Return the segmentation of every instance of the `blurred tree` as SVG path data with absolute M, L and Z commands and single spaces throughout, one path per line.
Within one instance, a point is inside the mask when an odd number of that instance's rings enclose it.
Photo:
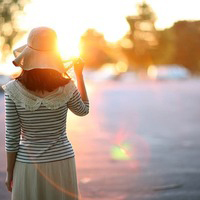
M 126 17 L 130 27 L 130 30 L 124 38 L 122 38 L 119 44 L 121 49 L 127 57 L 129 64 L 135 70 L 147 69 L 148 66 L 152 64 L 160 65 L 163 64 L 176 64 L 184 66 L 189 69 L 192 73 L 196 74 L 200 74 L 200 21 L 178 21 L 170 28 L 165 29 L 161 31 L 157 31 L 154 25 L 156 18 L 154 13 L 148 4 L 144 1 L 138 5 L 138 16 L 132 16 Z
M 180 21 L 176 23 L 175 23 L 171 29 L 172 29 L 176 38 L 175 42 L 176 48 L 174 59 L 174 63 L 180 64 L 186 67 L 193 73 L 198 73 L 200 74 L 200 28 L 200 21 Z
M 80 43 L 81 56 L 85 61 L 87 67 L 92 68 L 98 68 L 104 64 L 111 61 L 112 60 L 108 54 L 109 50 L 108 44 L 104 38 L 103 34 L 97 32 L 96 30 L 92 29 L 88 29 L 83 35 L 81 38 Z
M 155 64 L 176 64 L 181 65 L 189 69 L 191 73 L 197 74 L 195 73 L 200 73 L 200 39 L 200 21 L 178 21 L 170 28 L 158 32 L 159 38 L 159 44 L 153 55 Z
M 158 65 L 165 64 L 174 64 L 174 58 L 176 50 L 176 47 L 175 42 L 176 38 L 174 34 L 174 32 L 170 27 L 169 29 L 165 29 L 161 31 L 157 31 L 158 44 L 156 50 L 155 48 L 153 52 L 152 50 L 152 56 L 154 64 Z
M 137 5 L 138 16 L 142 19 L 145 20 L 149 21 L 149 20 L 153 22 L 153 24 L 156 20 L 156 16 L 154 12 L 150 6 L 144 1 L 143 2 L 143 3 Z
M 144 1 L 143 3 L 139 4 L 138 5 L 138 15 L 136 16 L 128 16 L 127 19 L 128 22 L 130 27 L 130 32 L 126 35 L 125 40 L 129 39 L 132 43 L 132 47 L 127 49 L 125 47 L 124 51 L 128 56 L 130 64 L 133 65 L 135 70 L 146 69 L 147 69 L 147 67 L 153 63 L 152 52 L 157 46 L 158 45 L 157 34 L 154 24 L 156 20 L 156 17 L 153 11 L 149 5 Z
M 19 15 L 23 13 L 23 8 L 25 4 L 26 3 L 30 1 L 28 0 L 0 0 L 0 43 L 1 53 L 2 51 L 1 61 L 4 61 L 8 54 L 9 54 L 16 39 L 19 39 L 25 33 L 22 31 L 20 31 L 17 25 L 17 20 L 16 20 Z

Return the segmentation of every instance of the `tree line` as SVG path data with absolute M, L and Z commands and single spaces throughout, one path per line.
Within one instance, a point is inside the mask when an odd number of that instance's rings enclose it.
M 138 16 L 128 16 L 127 21 L 130 27 L 130 30 L 121 40 L 114 44 L 107 43 L 102 34 L 92 29 L 87 30 L 80 41 L 82 52 L 82 56 L 86 61 L 87 66 L 91 68 L 97 68 L 106 63 L 111 62 L 115 63 L 122 59 L 129 66 L 129 70 L 133 70 L 137 71 L 142 69 L 145 70 L 151 65 L 166 65 L 175 64 L 183 66 L 189 70 L 193 74 L 200 74 L 200 21 L 178 21 L 174 23 L 172 27 L 161 30 L 156 30 L 155 25 L 156 17 L 153 11 L 149 5 L 144 3 L 138 5 Z

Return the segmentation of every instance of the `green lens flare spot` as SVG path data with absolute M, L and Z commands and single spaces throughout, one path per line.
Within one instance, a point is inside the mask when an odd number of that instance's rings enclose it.
M 111 149 L 111 153 L 110 151 L 112 159 L 117 160 L 129 160 L 131 159 L 130 146 L 130 145 L 126 143 L 126 144 L 112 146 Z

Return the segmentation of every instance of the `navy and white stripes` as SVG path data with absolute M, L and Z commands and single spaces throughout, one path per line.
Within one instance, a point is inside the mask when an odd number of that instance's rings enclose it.
M 40 107 L 34 111 L 27 110 L 19 104 L 15 103 L 9 96 L 6 92 L 5 94 L 6 116 L 6 152 L 17 152 L 17 156 L 16 160 L 19 161 L 29 163 L 35 163 L 48 162 L 60 160 L 72 157 L 74 156 L 74 152 L 71 144 L 67 137 L 66 132 L 66 120 L 68 108 L 75 114 L 81 116 L 88 114 L 89 110 L 89 101 L 82 101 L 79 91 L 76 89 L 73 94 L 69 101 L 62 106 L 56 109 L 49 109 L 41 103 Z

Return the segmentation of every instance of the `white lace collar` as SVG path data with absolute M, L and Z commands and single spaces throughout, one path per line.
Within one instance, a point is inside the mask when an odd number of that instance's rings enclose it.
M 16 80 L 13 80 L 2 86 L 4 90 L 14 102 L 15 104 L 19 104 L 27 110 L 33 111 L 38 109 L 42 102 L 48 109 L 56 109 L 64 105 L 71 98 L 73 94 L 76 89 L 76 87 L 73 81 L 71 81 L 67 84 L 64 86 L 60 87 L 56 90 L 52 92 L 48 95 L 44 97 L 40 97 L 33 94 L 28 91 L 20 82 Z

